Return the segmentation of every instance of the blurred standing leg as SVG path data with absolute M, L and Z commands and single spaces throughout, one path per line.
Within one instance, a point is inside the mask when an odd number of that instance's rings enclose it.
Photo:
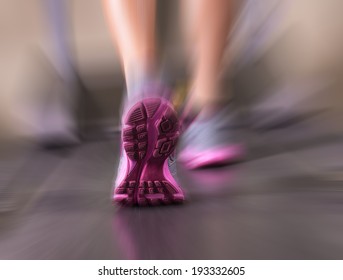
M 48 22 L 49 38 L 51 43 L 48 55 L 54 68 L 58 74 L 51 86 L 51 94 L 47 96 L 41 109 L 41 113 L 39 116 L 38 137 L 41 144 L 50 147 L 55 147 L 75 144 L 79 142 L 79 138 L 77 134 L 76 108 L 78 85 L 77 77 L 74 70 L 70 45 L 70 28 L 68 20 L 68 8 L 66 0 L 44 0 L 44 7 L 47 17 Z

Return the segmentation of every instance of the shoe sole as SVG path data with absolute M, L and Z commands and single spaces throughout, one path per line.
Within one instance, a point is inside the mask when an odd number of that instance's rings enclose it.
M 148 206 L 163 205 L 182 202 L 184 199 L 184 195 L 180 187 L 176 184 L 171 175 L 168 168 L 164 168 L 166 162 L 175 149 L 180 132 L 179 122 L 176 114 L 168 101 L 161 98 L 148 98 L 134 105 L 127 113 L 122 131 L 122 139 L 123 147 L 128 159 L 129 168 L 125 178 L 115 190 L 113 200 L 117 203 L 130 206 Z

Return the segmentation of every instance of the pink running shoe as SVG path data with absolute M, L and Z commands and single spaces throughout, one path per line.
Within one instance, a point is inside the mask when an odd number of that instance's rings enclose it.
M 146 98 L 136 104 L 129 110 L 124 119 L 122 130 L 122 155 L 119 166 L 117 178 L 115 184 L 113 200 L 119 204 L 131 206 L 162 205 L 182 202 L 184 199 L 184 194 L 176 180 L 176 169 L 175 160 L 173 154 L 179 135 L 179 122 L 176 114 L 170 102 L 163 98 Z
M 245 153 L 243 146 L 239 144 L 230 145 L 217 146 L 210 148 L 206 150 L 199 150 L 190 148 L 183 150 L 178 159 L 183 162 L 187 169 L 196 169 L 200 168 L 220 166 L 234 163 L 240 161 L 243 157 Z
M 186 128 L 182 138 L 180 150 L 178 158 L 184 165 L 187 169 L 194 169 L 224 165 L 234 163 L 242 160 L 245 155 L 245 149 L 244 147 L 237 138 L 237 128 L 235 124 L 235 116 L 232 112 L 232 108 L 228 105 L 211 116 L 204 117 L 202 113 Z

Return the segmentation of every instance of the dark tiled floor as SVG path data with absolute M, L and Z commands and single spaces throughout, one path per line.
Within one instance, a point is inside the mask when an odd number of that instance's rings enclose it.
M 249 137 L 250 154 L 246 162 L 232 166 L 189 172 L 179 167 L 180 179 L 188 195 L 188 202 L 180 206 L 149 208 L 132 208 L 126 209 L 113 207 L 110 202 L 111 186 L 118 157 L 118 139 L 86 143 L 66 151 L 54 151 L 32 150 L 18 153 L 1 161 L 0 236 L 0 259 L 226 259 L 343 259 L 343 142 L 338 135 L 314 135 L 307 132 L 308 137 L 302 135 L 303 128 L 284 128 L 270 133 L 252 133 Z

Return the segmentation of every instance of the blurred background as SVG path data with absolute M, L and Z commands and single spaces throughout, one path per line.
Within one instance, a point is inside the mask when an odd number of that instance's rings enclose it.
M 101 1 L 61 0 L 0 0 L 0 259 L 96 259 L 117 258 L 156 259 L 261 258 L 330 259 L 343 257 L 343 138 L 343 21 L 341 17 L 343 2 L 338 0 L 293 0 L 239 1 L 235 25 L 228 39 L 227 62 L 226 87 L 233 92 L 235 102 L 241 114 L 242 132 L 249 151 L 248 159 L 241 164 L 209 170 L 186 171 L 180 166 L 180 180 L 188 193 L 189 201 L 185 206 L 150 209 L 119 209 L 110 204 L 111 186 L 119 153 L 119 116 L 124 85 L 119 61 L 106 24 Z M 158 1 L 157 25 L 162 67 L 171 86 L 178 88 L 188 81 L 187 62 L 180 24 L 179 1 Z

